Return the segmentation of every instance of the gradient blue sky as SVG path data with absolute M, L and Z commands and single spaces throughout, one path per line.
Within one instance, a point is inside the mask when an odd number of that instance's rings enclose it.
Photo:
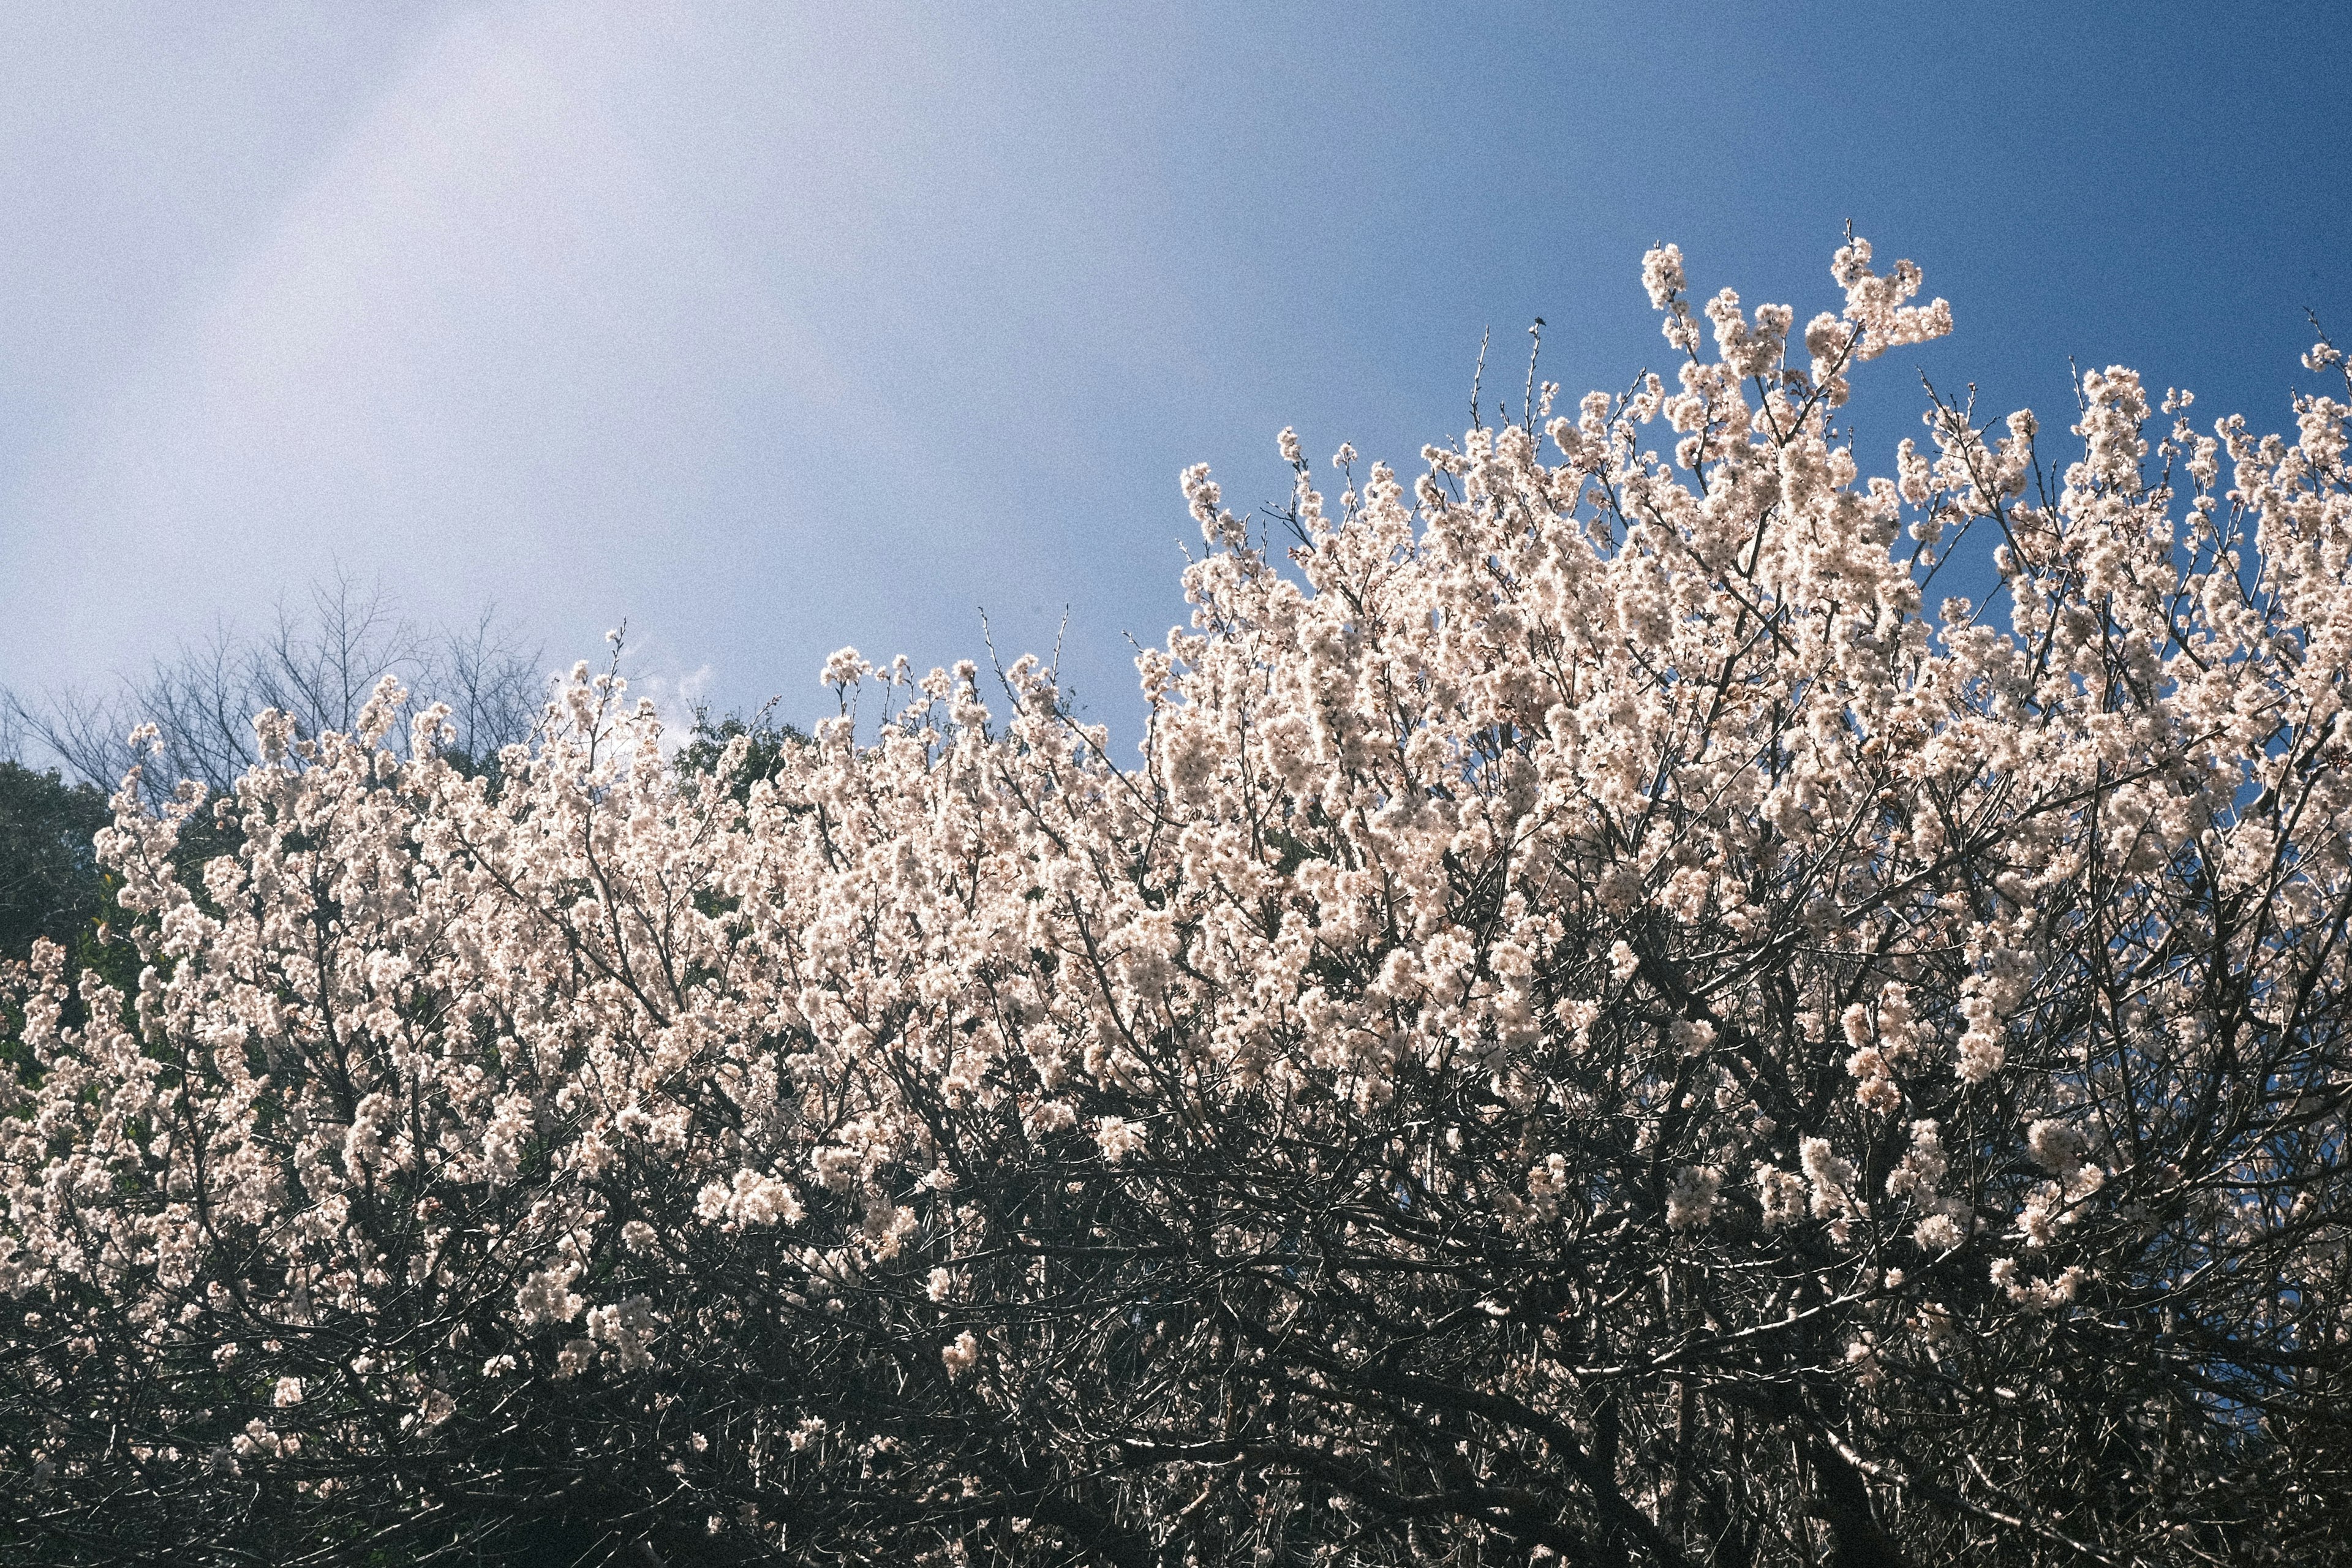
M 2280 428 L 2310 305 L 2352 339 L 2352 26 L 2334 5 L 661 5 L 642 1 L 364 5 L 11 5 L 0 15 L 0 683 L 29 691 L 136 665 L 226 617 L 247 624 L 339 563 L 432 617 L 497 600 L 563 664 L 623 618 L 664 694 L 814 714 L 823 655 L 844 643 L 926 664 L 980 651 L 982 605 L 1004 653 L 1047 647 L 1067 605 L 1066 672 L 1089 712 L 1132 736 L 1137 710 L 1126 633 L 1156 642 L 1181 615 L 1181 466 L 1214 462 L 1234 504 L 1279 500 L 1278 429 L 1401 460 L 1461 429 L 1480 330 L 1495 328 L 1498 383 L 1516 401 L 1526 322 L 1547 317 L 1545 371 L 1573 395 L 1667 358 L 1636 278 L 1647 245 L 1677 240 L 1699 290 L 1831 306 L 1826 260 L 1846 219 L 1955 303 L 1958 332 L 1874 374 L 1978 385 L 1985 406 L 2035 405 L 2063 432 L 2068 361 L 2124 363 Z M 1861 433 L 1866 468 L 1917 428 L 1905 417 Z

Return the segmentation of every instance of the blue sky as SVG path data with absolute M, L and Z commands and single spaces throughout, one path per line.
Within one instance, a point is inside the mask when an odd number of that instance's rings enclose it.
M 814 715 L 822 657 L 843 644 L 928 664 L 981 652 L 981 606 L 1003 653 L 1049 647 L 1067 606 L 1065 671 L 1089 713 L 1134 734 L 1129 634 L 1154 642 L 1181 616 L 1181 466 L 1208 459 L 1241 505 L 1283 496 L 1276 431 L 1400 460 L 1461 430 L 1481 330 L 1515 400 L 1527 321 L 1548 319 L 1544 369 L 1573 395 L 1666 359 L 1637 278 L 1645 247 L 1679 242 L 1696 286 L 1817 310 L 1836 302 L 1825 266 L 1843 223 L 1922 266 L 1959 321 L 1954 338 L 1872 367 L 1895 394 L 1859 432 L 1866 470 L 1912 432 L 1918 371 L 1997 411 L 2029 403 L 2063 443 L 2068 363 L 2127 363 L 2267 428 L 2284 427 L 2308 305 L 2352 339 L 2352 34 L 2340 5 L 681 5 L 575 0 L 558 5 L 15 5 L 0 18 L 0 683 L 32 691 L 132 666 L 340 568 L 381 582 L 415 614 L 462 618 L 492 598 L 564 664 L 626 618 L 642 671 L 667 694 Z

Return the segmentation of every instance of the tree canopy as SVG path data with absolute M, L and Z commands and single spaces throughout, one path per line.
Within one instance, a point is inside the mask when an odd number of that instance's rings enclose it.
M 2063 460 L 2028 413 L 1990 422 L 1931 392 L 1923 442 L 1860 449 L 1848 402 L 1882 354 L 1951 330 L 1950 310 L 1855 238 L 1836 252 L 1837 310 L 1693 300 L 1673 247 L 1644 260 L 1676 372 L 1468 430 L 1411 480 L 1342 448 L 1336 497 L 1285 431 L 1297 483 L 1273 538 L 1230 511 L 1204 467 L 1182 480 L 1208 550 L 1185 574 L 1193 618 L 1137 660 L 1150 716 L 1141 764 L 1119 766 L 1034 658 L 1002 672 L 829 661 L 841 710 L 808 734 L 711 731 L 680 769 L 651 709 L 583 664 L 491 774 L 451 764 L 437 709 L 386 680 L 342 731 L 263 712 L 253 763 L 220 794 L 131 777 L 99 844 L 145 968 L 119 988 L 37 944 L 19 984 L 29 1065 L 0 1091 L 0 1441 L 10 1551 L 22 1561 L 517 1562 L 552 1541 L 584 1561 L 1002 1563 L 2128 1563 L 2347 1560 L 2352 1322 L 2345 1181 L 2352 820 L 2344 701 L 2352 643 L 2347 395 L 2298 395 L 2294 440 L 2191 419 L 2120 366 L 2089 373 Z M 1994 603 L 1927 602 L 1938 568 L 1973 531 L 1996 537 Z M 209 822 L 230 846 L 184 869 L 183 835 Z

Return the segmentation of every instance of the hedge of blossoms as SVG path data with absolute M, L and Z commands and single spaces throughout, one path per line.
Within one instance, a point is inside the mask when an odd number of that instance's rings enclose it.
M 993 682 L 834 658 L 844 715 L 763 762 L 740 739 L 705 773 L 680 773 L 651 714 L 583 666 L 492 781 L 437 759 L 436 710 L 395 752 L 392 688 L 349 736 L 257 721 L 267 759 L 226 796 L 146 813 L 134 778 L 103 845 L 146 969 L 130 995 L 41 955 L 21 986 L 27 1063 L 0 1101 L 7 1540 L 16 1560 L 426 1561 L 444 1553 L 673 1562 L 1933 1563 L 2342 1561 L 2352 1474 L 2345 1171 L 2352 888 L 2352 516 L 2342 400 L 2298 395 L 2295 441 L 2192 424 L 2122 368 L 2082 378 L 2078 457 L 2042 462 L 2030 414 L 1990 426 L 1947 402 L 1865 481 L 1841 413 L 1862 363 L 1949 330 L 1908 262 L 1880 276 L 1859 238 L 1837 252 L 1840 314 L 1691 299 L 1672 247 L 1643 266 L 1680 372 L 1430 450 L 1411 489 L 1382 465 L 1328 501 L 1297 448 L 1287 566 L 1191 470 L 1183 485 L 1211 549 L 1186 574 L 1193 625 L 1139 660 L 1151 715 L 1142 766 L 1124 771 L 1032 660 Z M 1996 534 L 2000 610 L 1923 597 L 1969 528 Z M 206 818 L 236 847 L 191 870 L 177 844 Z

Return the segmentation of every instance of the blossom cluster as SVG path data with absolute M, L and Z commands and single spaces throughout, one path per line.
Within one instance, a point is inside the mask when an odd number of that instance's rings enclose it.
M 1 1464 L 46 1528 L 116 1545 L 278 1518 L 432 1536 L 467 1501 L 575 1486 L 639 1539 L 677 1529 L 807 1561 L 870 1550 L 1215 1562 L 1347 1542 L 1360 1561 L 1413 1561 L 1463 1533 L 1577 1560 L 1605 1544 L 1663 1563 L 1736 1535 L 1755 1561 L 1860 1560 L 1890 1539 L 1924 1559 L 2153 1552 L 2215 1532 L 2307 1530 L 2347 1388 L 2347 916 L 2352 913 L 2352 512 L 2341 399 L 2299 395 L 2295 440 L 2192 423 L 2121 367 L 2082 377 L 2078 458 L 2048 465 L 2030 414 L 1990 424 L 1943 398 L 1873 478 L 1842 421 L 1861 364 L 1952 330 L 1950 308 L 1852 237 L 1833 262 L 1840 310 L 1693 300 L 1673 247 L 1643 266 L 1677 370 L 1428 449 L 1412 483 L 1377 463 L 1328 497 L 1291 432 L 1287 551 L 1230 510 L 1205 467 L 1181 481 L 1209 550 L 1184 574 L 1193 618 L 1137 660 L 1150 719 L 1139 765 L 1121 766 L 1033 658 L 1001 673 L 827 661 L 841 712 L 757 766 L 748 740 L 685 774 L 617 675 L 575 669 L 530 743 L 464 773 L 389 681 L 348 734 L 257 720 L 262 762 L 217 799 L 190 786 L 156 812 L 133 776 L 101 845 L 146 968 L 124 994 L 42 952 L 19 984 L 26 1067 L 0 1088 Z M 1990 602 L 1926 601 L 1940 567 L 1987 548 Z M 235 847 L 194 865 L 180 847 L 199 822 Z

